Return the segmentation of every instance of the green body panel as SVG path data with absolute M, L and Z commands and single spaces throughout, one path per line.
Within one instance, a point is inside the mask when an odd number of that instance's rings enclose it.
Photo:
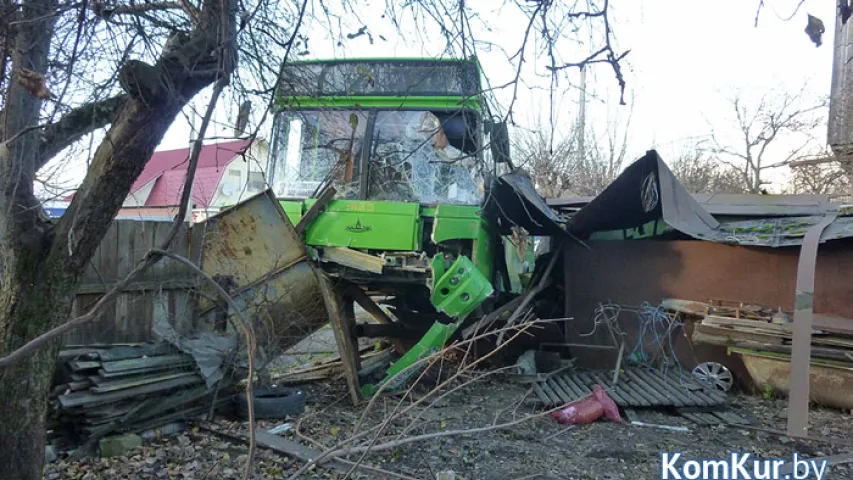
M 481 216 L 481 206 L 470 206 L 443 204 L 434 209 L 422 209 L 422 215 L 435 217 L 432 236 L 433 242 L 437 244 L 451 240 L 473 240 L 472 260 L 477 269 L 487 278 L 492 278 L 493 267 L 493 248 L 489 225 Z
M 345 200 L 333 200 L 308 228 L 306 234 L 306 244 L 313 246 L 346 247 L 360 249 L 398 251 L 411 251 L 419 249 L 419 205 L 414 203 Z M 306 210 L 316 203 L 316 199 L 307 199 L 305 203 Z
M 435 258 L 433 262 L 434 278 L 434 284 L 431 297 L 431 301 L 438 311 L 456 319 L 463 320 L 481 304 L 490 295 L 495 291 L 488 278 L 483 275 L 466 256 L 459 256 L 456 260 L 446 271 L 436 268 Z
M 293 225 L 296 225 L 302 217 L 304 204 L 302 201 L 279 201 L 288 218 Z
M 278 109 L 305 109 L 328 108 L 341 108 L 364 109 L 369 108 L 398 109 L 413 109 L 417 108 L 431 110 L 461 109 L 465 108 L 477 111 L 482 111 L 482 105 L 480 99 L 476 97 L 448 96 L 416 96 L 323 96 L 301 97 L 277 97 L 275 104 Z
M 409 380 L 425 369 L 429 362 L 424 362 L 416 367 L 409 368 L 418 361 L 440 350 L 458 328 L 462 321 L 450 324 L 443 324 L 439 322 L 435 322 L 430 329 L 418 343 L 390 367 L 385 378 L 376 385 L 362 385 L 362 394 L 366 397 L 372 397 L 383 384 L 390 383 L 385 389 L 390 392 L 396 391 L 408 384 Z
M 590 235 L 590 240 L 615 240 L 638 239 L 648 238 L 674 231 L 663 219 L 657 221 L 651 221 L 641 226 L 625 230 L 616 230 L 597 232 Z

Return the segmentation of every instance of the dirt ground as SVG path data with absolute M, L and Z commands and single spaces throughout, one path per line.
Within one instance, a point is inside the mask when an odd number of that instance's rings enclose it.
M 598 480 L 621 479 L 660 479 L 660 452 L 678 451 L 689 457 L 724 457 L 733 452 L 748 451 L 761 458 L 788 457 L 795 451 L 807 456 L 825 456 L 853 452 L 853 420 L 849 412 L 812 408 L 810 435 L 832 438 L 834 442 L 801 441 L 782 436 L 732 427 L 701 426 L 667 412 L 639 410 L 639 421 L 687 427 L 690 432 L 677 432 L 600 420 L 589 425 L 564 428 L 546 415 L 504 429 L 436 438 L 403 445 L 366 456 L 363 464 L 409 478 L 430 479 L 442 472 L 453 472 L 456 479 L 536 479 Z M 220 419 L 211 424 L 191 425 L 183 434 L 138 448 L 124 457 L 78 462 L 59 461 L 46 467 L 46 479 L 241 479 L 247 450 L 245 445 L 209 432 L 206 427 L 243 435 L 247 424 Z M 451 394 L 429 409 L 416 408 L 389 423 L 375 444 L 416 435 L 486 427 L 495 423 L 505 423 L 540 411 L 526 387 L 495 375 Z M 302 439 L 292 430 L 282 435 L 307 444 L 305 437 L 329 447 L 350 436 L 364 409 L 351 406 L 342 379 L 306 386 L 309 407 L 298 422 Z M 761 427 L 785 430 L 786 401 L 736 394 L 731 396 L 732 410 Z M 288 478 L 303 462 L 265 450 L 258 450 L 254 478 Z M 379 397 L 365 417 L 362 430 L 381 423 L 395 408 L 404 409 L 413 399 L 385 396 Z M 853 479 L 853 464 L 830 466 L 825 479 Z M 343 474 L 318 466 L 299 478 L 344 478 Z M 351 478 L 401 478 L 374 470 L 357 469 Z M 281 424 L 261 421 L 259 429 Z M 398 437 L 407 426 L 414 426 L 405 436 Z M 358 460 L 359 455 L 350 455 L 349 460 Z

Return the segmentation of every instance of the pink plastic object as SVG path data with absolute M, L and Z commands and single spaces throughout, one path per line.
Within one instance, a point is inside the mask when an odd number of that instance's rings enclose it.
M 609 420 L 620 423 L 622 420 L 617 406 L 613 400 L 609 397 L 604 389 L 600 385 L 596 384 L 593 390 L 593 395 L 598 402 L 603 406 L 604 414 Z
M 600 385 L 594 385 L 593 394 L 584 399 L 573 402 L 569 404 L 564 408 L 560 410 L 552 412 L 552 417 L 559 423 L 565 425 L 578 425 L 590 423 L 603 416 L 615 422 L 622 422 L 616 404 L 609 397 Z

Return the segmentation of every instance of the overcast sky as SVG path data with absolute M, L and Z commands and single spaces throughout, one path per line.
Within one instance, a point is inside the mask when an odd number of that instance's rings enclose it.
M 835 9 L 834 0 L 807 0 L 789 22 L 784 20 L 793 14 L 800 0 L 767 0 L 755 27 L 757 0 L 611 0 L 611 12 L 617 52 L 631 49 L 625 60 L 628 106 L 620 106 L 617 83 L 607 64 L 595 65 L 587 80 L 591 93 L 588 109 L 593 128 L 601 131 L 616 120 L 624 122 L 630 114 L 629 159 L 639 158 L 649 148 L 657 148 L 666 159 L 710 132 L 710 124 L 720 133 L 733 126 L 726 95 L 738 90 L 749 104 L 768 92 L 799 92 L 805 84 L 811 98 L 829 94 Z M 303 28 L 310 37 L 310 58 L 413 56 L 441 56 L 445 44 L 437 29 L 416 28 L 404 23 L 405 34 L 401 36 L 386 18 L 379 18 L 385 0 L 366 0 L 359 3 L 358 17 L 351 17 L 341 30 L 355 32 L 362 23 L 368 25 L 373 36 L 373 44 L 364 36 L 339 44 L 328 36 L 326 26 L 313 21 Z M 474 35 L 480 40 L 489 41 L 512 53 L 521 45 L 526 22 L 511 3 L 497 0 L 466 0 L 467 7 L 478 14 Z M 533 128 L 547 121 L 551 96 L 542 88 L 549 84 L 544 59 L 533 59 L 540 44 L 531 42 L 513 117 L 520 128 Z M 578 108 L 577 73 L 561 81 L 553 101 L 558 129 L 567 127 L 576 119 Z M 477 52 L 492 86 L 512 80 L 516 68 L 498 48 Z M 187 121 L 178 120 L 158 149 L 187 148 L 190 135 Z M 804 32 L 807 12 L 825 20 L 827 30 L 822 47 L 816 48 Z M 566 42 L 560 44 L 560 57 L 565 61 L 580 59 L 593 47 Z M 222 106 L 216 116 L 222 125 L 230 124 L 234 106 Z M 495 91 L 496 101 L 505 108 L 513 97 L 511 88 Z M 230 127 L 222 126 L 208 135 L 229 135 Z M 825 143 L 825 125 L 816 133 L 819 145 Z M 772 178 L 782 183 L 786 171 L 782 169 Z M 593 33 L 593 44 L 600 38 L 600 30 Z M 70 175 L 82 178 L 82 167 Z M 786 145 L 780 145 L 777 155 L 783 155 Z M 195 102 L 200 106 L 205 99 L 202 94 Z

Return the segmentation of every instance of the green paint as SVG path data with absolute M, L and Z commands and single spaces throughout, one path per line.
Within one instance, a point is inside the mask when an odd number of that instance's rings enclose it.
M 434 284 L 431 301 L 438 311 L 453 318 L 464 319 L 480 305 L 487 297 L 493 293 L 494 289 L 489 280 L 476 268 L 471 260 L 464 256 L 460 256 L 446 271 L 439 271 L 440 276 L 434 274 Z
M 420 249 L 418 234 L 419 230 L 419 205 L 415 203 L 372 201 L 333 200 L 308 228 L 306 234 L 306 244 L 313 246 L 331 246 L 361 249 L 396 251 L 411 251 Z M 309 199 L 305 201 L 306 210 L 315 203 L 317 199 Z
M 288 218 L 293 225 L 296 225 L 302 217 L 303 213 L 303 201 L 279 201 Z
M 477 97 L 449 96 L 413 96 L 323 96 L 301 97 L 276 97 L 275 106 L 279 109 L 307 109 L 330 108 L 343 108 L 360 109 L 365 108 L 406 109 L 447 110 L 456 110 L 465 108 L 480 112 L 483 110 L 481 99 Z
M 795 296 L 795 310 L 813 310 L 814 297 L 813 292 L 798 292 Z
M 662 218 L 657 221 L 651 221 L 641 226 L 625 230 L 615 230 L 596 232 L 590 235 L 590 240 L 615 240 L 638 239 L 649 238 L 674 231 Z
M 433 242 L 437 244 L 450 240 L 467 239 L 476 239 L 480 236 L 481 224 L 480 206 L 439 205 L 436 210 L 432 238 Z
M 386 388 L 389 392 L 396 391 L 407 385 L 410 379 L 427 367 L 428 362 L 423 362 L 415 367 L 411 367 L 416 363 L 426 357 L 439 351 L 458 328 L 463 320 L 450 324 L 443 324 L 436 321 L 420 341 L 396 362 L 390 367 L 385 378 L 376 385 L 362 385 L 362 393 L 366 398 L 374 395 L 382 385 L 389 384 Z
M 472 240 L 472 259 L 477 269 L 487 278 L 492 278 L 494 248 L 488 223 L 482 218 L 480 206 L 471 206 L 442 204 L 438 206 L 433 213 L 435 219 L 431 238 L 436 245 L 452 240 Z

